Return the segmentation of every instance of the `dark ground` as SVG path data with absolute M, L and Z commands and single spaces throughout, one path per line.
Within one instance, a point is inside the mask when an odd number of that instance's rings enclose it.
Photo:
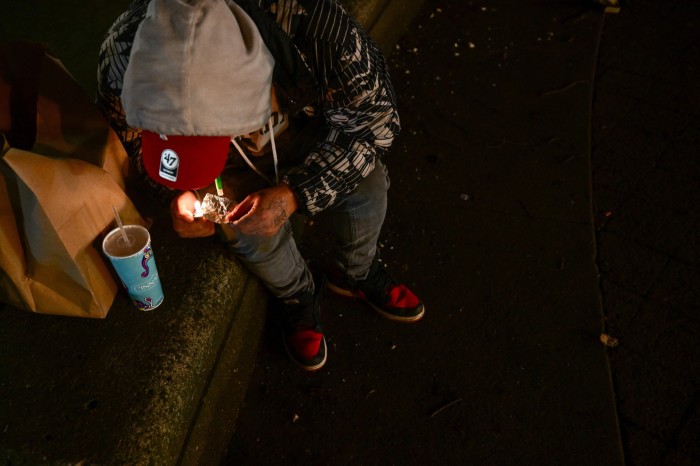
M 427 309 L 423 321 L 409 326 L 386 321 L 356 302 L 328 294 L 321 308 L 330 350 L 328 364 L 316 374 L 304 374 L 288 362 L 272 325 L 267 331 L 225 464 L 537 464 L 606 465 L 622 463 L 607 356 L 598 338 L 603 327 L 591 224 L 589 141 L 591 91 L 602 13 L 582 2 L 431 1 L 389 58 L 404 129 L 387 161 L 392 179 L 389 213 L 381 245 L 385 263 L 424 297 Z M 319 218 L 308 229 L 302 244 L 312 258 L 320 258 L 326 244 L 309 239 L 324 232 Z
M 596 20 L 600 11 L 586 2 L 465 2 L 432 0 L 390 57 L 404 128 L 388 163 L 393 182 L 381 253 L 394 272 L 420 291 L 428 306 L 424 321 L 407 327 L 388 322 L 355 303 L 330 295 L 324 304 L 324 319 L 330 347 L 329 363 L 319 374 L 305 375 L 288 364 L 272 328 L 267 333 L 225 464 L 618 464 L 612 420 L 583 406 L 570 407 L 584 399 L 568 378 L 566 357 L 578 358 L 581 347 L 567 347 L 559 334 L 567 331 L 562 314 L 583 319 L 549 290 L 563 285 L 542 269 L 561 268 L 562 275 L 577 265 L 566 239 L 585 245 L 585 237 L 552 234 L 540 243 L 530 236 L 544 233 L 513 217 L 567 219 L 553 187 L 575 182 L 548 171 L 547 156 L 559 157 L 565 165 L 579 149 L 592 156 L 588 191 L 571 194 L 571 202 L 591 202 L 599 293 L 607 330 L 620 344 L 608 350 L 623 452 L 628 465 L 700 465 L 699 326 L 700 230 L 698 142 L 700 3 L 679 1 L 635 1 L 624 3 L 621 13 Z M 541 84 L 539 97 L 559 97 L 591 86 L 592 104 L 542 106 L 529 109 L 526 94 Z M 574 148 L 547 135 L 546 128 L 590 131 L 590 140 Z M 576 67 L 576 55 L 595 79 L 568 77 L 562 69 Z M 593 376 L 606 369 L 571 359 L 571 364 Z M 576 111 L 589 120 L 589 129 L 577 122 Z M 573 278 L 571 300 L 582 285 Z M 597 397 L 609 390 L 603 378 Z M 583 376 L 585 387 L 599 383 Z
M 619 15 L 606 15 L 598 61 L 592 124 L 592 173 L 601 287 L 610 333 L 618 337 L 621 345 L 610 353 L 623 443 L 628 465 L 700 465 L 700 333 L 698 284 L 700 280 L 700 162 L 700 2 L 630 0 Z

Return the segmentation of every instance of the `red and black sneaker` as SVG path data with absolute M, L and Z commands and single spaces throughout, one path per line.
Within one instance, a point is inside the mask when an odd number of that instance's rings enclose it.
M 283 342 L 286 352 L 295 363 L 305 370 L 310 371 L 319 370 L 327 361 L 327 348 L 326 343 L 319 320 L 320 310 L 319 304 L 320 292 L 315 294 L 307 291 L 286 299 L 282 299 L 284 332 L 283 333 Z
M 383 316 L 393 320 L 405 322 L 413 322 L 422 318 L 426 309 L 422 302 L 410 289 L 393 278 L 379 262 L 375 255 L 367 277 L 363 280 L 352 280 L 341 278 L 343 274 L 335 273 L 329 274 L 327 286 L 331 291 L 344 296 L 353 297 L 361 299 Z

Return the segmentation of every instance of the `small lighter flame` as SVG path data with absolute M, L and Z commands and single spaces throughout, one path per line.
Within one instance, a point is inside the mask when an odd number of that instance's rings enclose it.
M 201 207 L 201 202 L 198 200 L 196 200 L 194 204 L 195 211 L 194 213 L 194 217 L 202 217 L 203 215 L 203 213 Z

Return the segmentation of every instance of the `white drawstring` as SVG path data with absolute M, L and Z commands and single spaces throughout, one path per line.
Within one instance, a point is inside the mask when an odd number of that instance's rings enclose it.
M 273 155 L 274 164 L 275 172 L 275 185 L 279 184 L 278 164 L 278 160 L 275 141 L 273 126 L 273 118 L 271 114 L 268 124 L 271 138 L 271 143 Z
M 249 166 L 252 169 L 259 175 L 266 180 L 267 184 L 273 185 L 272 181 L 263 173 L 257 169 L 257 168 L 248 158 L 245 154 L 242 149 L 235 140 L 234 138 L 231 138 L 231 141 L 234 145 L 242 157 Z
M 271 116 L 268 123 L 271 139 L 271 144 L 272 148 L 275 172 L 275 184 L 263 173 L 258 169 L 246 155 L 243 150 L 234 138 L 231 138 L 231 141 L 247 164 L 252 169 L 272 186 L 279 184 L 278 162 L 278 158 L 277 154 L 273 128 L 272 123 L 272 116 Z

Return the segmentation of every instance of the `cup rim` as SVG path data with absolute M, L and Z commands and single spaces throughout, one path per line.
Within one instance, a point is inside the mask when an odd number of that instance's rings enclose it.
M 145 231 L 146 235 L 146 241 L 144 245 L 135 252 L 127 256 L 115 256 L 111 254 L 107 251 L 105 247 L 108 240 L 110 238 L 114 235 L 119 233 L 119 227 L 116 227 L 106 234 L 102 242 L 102 250 L 104 254 L 108 256 L 112 260 L 124 260 L 132 258 L 137 255 L 142 253 L 151 243 L 150 233 L 147 228 L 146 228 L 141 225 L 133 224 L 123 225 L 126 230 L 134 229 L 141 230 Z

